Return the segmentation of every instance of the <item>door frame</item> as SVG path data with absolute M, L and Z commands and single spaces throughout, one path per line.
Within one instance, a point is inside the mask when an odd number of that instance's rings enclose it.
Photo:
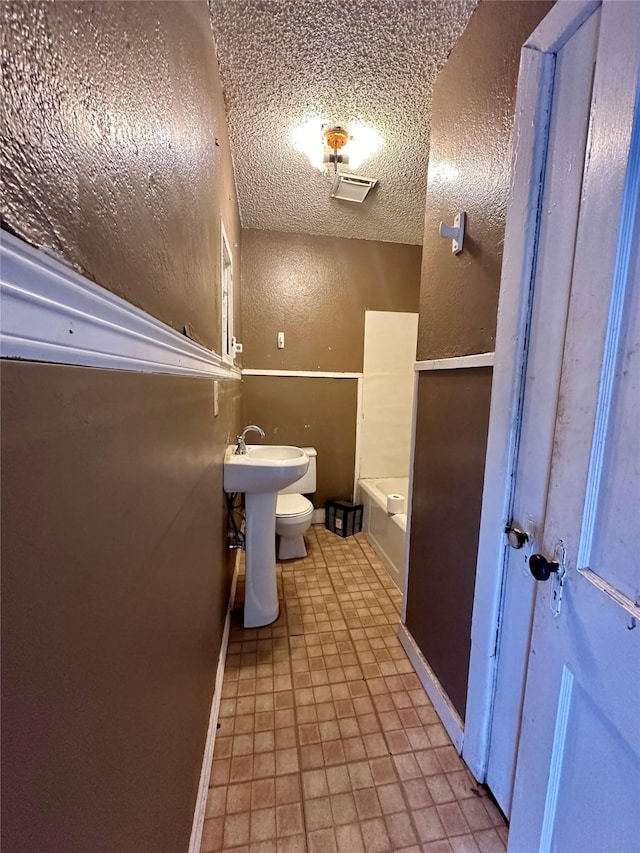
M 466 715 L 462 756 L 476 778 L 482 782 L 486 778 L 499 651 L 500 629 L 508 545 L 503 531 L 510 518 L 513 501 L 528 353 L 528 337 L 536 272 L 538 241 L 557 53 L 601 4 L 603 0 L 559 0 L 525 43 L 521 52 L 514 120 L 511 187 L 508 204 L 498 310 L 495 354 L 471 633 L 471 648 Z

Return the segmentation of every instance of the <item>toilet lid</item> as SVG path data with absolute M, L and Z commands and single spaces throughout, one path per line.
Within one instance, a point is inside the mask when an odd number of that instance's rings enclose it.
M 276 513 L 278 517 L 299 515 L 307 513 L 313 506 L 309 500 L 300 494 L 279 494 L 277 498 Z

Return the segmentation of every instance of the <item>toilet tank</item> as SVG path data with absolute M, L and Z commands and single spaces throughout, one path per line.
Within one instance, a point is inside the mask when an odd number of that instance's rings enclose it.
M 317 452 L 315 448 L 309 447 L 303 447 L 302 450 L 306 453 L 309 458 L 309 465 L 306 473 L 299 479 L 284 489 L 280 490 L 279 494 L 310 494 L 316 491 L 316 464 Z

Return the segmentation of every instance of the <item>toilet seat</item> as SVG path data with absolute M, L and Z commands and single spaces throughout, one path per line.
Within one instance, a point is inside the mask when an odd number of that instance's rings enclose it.
M 276 516 L 279 518 L 293 518 L 306 515 L 311 511 L 313 513 L 313 504 L 301 494 L 278 494 L 276 508 Z

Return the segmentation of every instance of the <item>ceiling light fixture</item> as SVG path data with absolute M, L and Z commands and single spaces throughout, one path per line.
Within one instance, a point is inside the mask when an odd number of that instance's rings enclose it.
M 335 175 L 338 171 L 338 165 L 348 165 L 349 161 L 349 154 L 343 151 L 348 142 L 353 139 L 345 128 L 338 126 L 326 128 L 323 134 L 324 148 L 323 163 L 328 171 L 332 163 Z
M 340 166 L 355 169 L 365 160 L 374 155 L 382 145 L 382 138 L 376 129 L 360 121 L 350 122 L 346 127 L 341 125 L 331 125 L 320 117 L 313 117 L 292 130 L 291 135 L 296 148 L 307 156 L 312 166 L 322 171 L 337 174 Z

